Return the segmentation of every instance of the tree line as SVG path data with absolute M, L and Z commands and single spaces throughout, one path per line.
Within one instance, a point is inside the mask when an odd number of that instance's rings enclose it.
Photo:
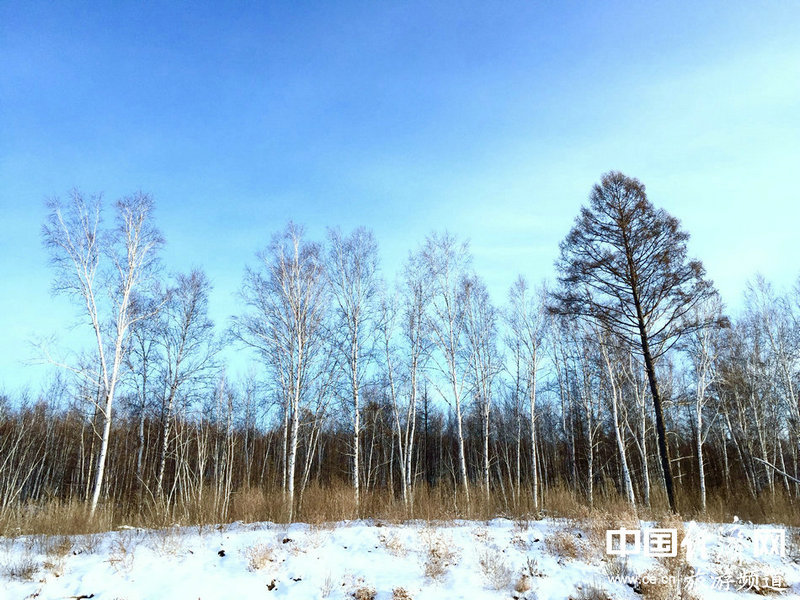
M 800 286 L 781 294 L 760 276 L 750 282 L 741 314 L 730 317 L 700 261 L 689 258 L 681 222 L 649 201 L 642 182 L 612 171 L 595 186 L 560 247 L 555 285 L 533 285 L 520 275 L 502 305 L 495 304 L 472 262 L 468 243 L 446 232 L 431 233 L 409 256 L 392 284 L 381 275 L 376 238 L 369 229 L 329 230 L 323 241 L 312 240 L 293 222 L 280 229 L 244 273 L 236 316 L 217 327 L 207 316 L 211 284 L 201 269 L 165 277 L 160 254 L 163 240 L 154 222 L 152 197 L 141 193 L 117 201 L 112 222 L 104 224 L 102 199 L 73 192 L 66 201 L 50 201 L 42 238 L 51 255 L 54 291 L 74 299 L 94 347 L 65 361 L 45 347 L 42 355 L 60 368 L 52 385 L 37 397 L 0 398 L 0 520 L 52 499 L 84 502 L 91 516 L 104 504 L 192 519 L 192 507 L 209 506 L 216 519 L 231 518 L 234 505 L 254 489 L 270 495 L 276 519 L 303 518 L 307 490 L 347 490 L 349 516 L 371 516 L 376 496 L 413 516 L 420 496 L 435 492 L 459 514 L 541 511 L 551 490 L 565 489 L 591 507 L 599 493 L 617 495 L 635 507 L 648 507 L 662 497 L 671 510 L 706 512 L 710 495 L 729 505 L 746 497 L 761 505 L 780 498 L 793 505 L 800 496 L 800 397 Z M 227 347 L 252 354 L 256 367 L 234 380 L 228 377 L 221 351 Z

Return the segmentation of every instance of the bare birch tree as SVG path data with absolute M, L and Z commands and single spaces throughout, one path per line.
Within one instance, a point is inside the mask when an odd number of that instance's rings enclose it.
M 476 403 L 480 410 L 482 421 L 483 476 L 482 483 L 486 505 L 490 503 L 490 454 L 489 450 L 490 430 L 490 419 L 494 380 L 499 371 L 500 362 L 496 345 L 498 321 L 497 312 L 492 304 L 485 285 L 476 275 L 464 279 L 463 289 L 464 323 L 467 362 L 471 368 L 470 378 Z
M 360 445 L 361 417 L 360 395 L 371 354 L 371 346 L 375 340 L 377 317 L 376 297 L 379 290 L 377 244 L 371 231 L 361 227 L 346 235 L 332 228 L 328 233 L 328 252 L 326 270 L 335 307 L 334 316 L 336 322 L 334 326 L 340 338 L 337 345 L 344 358 L 340 362 L 346 372 L 353 413 L 353 467 L 352 478 L 356 507 L 360 507 Z
M 129 350 L 126 355 L 126 366 L 133 391 L 133 411 L 138 421 L 138 441 L 136 471 L 138 495 L 141 502 L 146 486 L 144 473 L 145 443 L 145 425 L 149 405 L 157 394 L 157 372 L 161 357 L 157 338 L 160 326 L 159 317 L 161 298 L 157 289 L 147 296 L 137 295 L 136 305 L 150 316 L 132 324 Z
M 709 400 L 708 391 L 717 381 L 718 373 L 716 365 L 719 354 L 719 327 L 710 326 L 695 330 L 687 339 L 686 346 L 690 358 L 694 381 L 695 447 L 697 458 L 700 495 L 700 507 L 702 512 L 706 512 L 707 495 L 703 446 L 710 431 L 704 424 L 703 413 Z M 704 314 L 695 315 L 697 320 L 717 323 L 727 326 L 727 319 L 723 318 L 721 300 L 715 294 L 705 304 L 694 309 Z
M 599 327 L 595 326 L 591 331 L 597 343 L 607 377 L 607 382 L 610 389 L 609 395 L 612 411 L 612 424 L 617 447 L 622 475 L 622 484 L 628 502 L 635 507 L 636 503 L 632 480 L 629 467 L 624 436 L 625 429 L 623 425 L 621 413 L 621 377 L 619 373 L 619 364 L 625 364 L 614 355 L 615 346 L 607 331 Z M 621 349 L 617 348 L 619 354 Z
M 398 365 L 397 350 L 395 343 L 397 336 L 397 321 L 400 311 L 397 305 L 397 296 L 384 293 L 379 305 L 380 317 L 378 328 L 381 334 L 383 357 L 383 364 L 385 372 L 385 384 L 391 405 L 393 418 L 394 432 L 397 440 L 398 460 L 400 475 L 401 489 L 404 505 L 408 508 L 411 500 L 410 495 L 410 483 L 408 475 L 406 458 L 410 450 L 408 431 L 413 431 L 413 425 L 408 418 L 413 415 L 414 410 L 410 401 L 403 407 L 401 397 L 402 377 L 398 372 Z M 405 423 L 401 417 L 405 418 Z
M 94 516 L 102 489 L 111 431 L 112 411 L 117 386 L 121 376 L 131 327 L 137 320 L 147 318 L 146 312 L 132 310 L 132 302 L 135 292 L 146 284 L 154 269 L 158 250 L 163 241 L 158 231 L 152 224 L 153 201 L 149 195 L 139 193 L 117 200 L 115 226 L 109 230 L 101 230 L 101 201 L 99 197 L 86 198 L 79 192 L 73 191 L 66 207 L 57 199 L 48 203 L 49 214 L 43 229 L 44 243 L 49 250 L 56 273 L 53 285 L 55 291 L 76 298 L 84 309 L 92 328 L 100 368 L 97 374 L 78 371 L 79 376 L 101 383 L 102 402 L 99 408 L 103 418 L 101 443 L 95 469 L 94 484 L 90 505 L 90 515 Z
M 459 468 L 462 485 L 468 509 L 470 505 L 469 484 L 465 449 L 463 423 L 463 406 L 466 381 L 466 374 L 469 370 L 463 363 L 465 340 L 464 282 L 471 259 L 467 243 L 458 243 L 452 235 L 434 233 L 428 237 L 421 251 L 421 260 L 425 267 L 427 276 L 433 287 L 429 308 L 428 327 L 440 355 L 435 361 L 448 386 L 447 390 L 438 388 L 439 394 L 455 408 Z
M 287 509 L 289 521 L 293 520 L 295 507 L 295 481 L 299 434 L 301 404 L 307 399 L 312 371 L 322 346 L 327 287 L 320 247 L 314 243 L 304 241 L 302 228 L 290 222 L 284 230 L 274 236 L 268 250 L 258 253 L 259 265 L 246 271 L 242 291 L 243 298 L 249 310 L 235 319 L 233 332 L 236 337 L 259 352 L 267 363 L 282 397 L 287 416 L 288 444 L 286 463 L 287 481 Z
M 392 406 L 396 436 L 398 441 L 398 461 L 400 469 L 401 489 L 404 502 L 407 508 L 413 504 L 413 488 L 417 411 L 421 382 L 431 350 L 431 341 L 426 328 L 428 305 L 431 292 L 431 286 L 420 254 L 411 253 L 406 261 L 398 291 L 392 295 L 385 293 L 380 304 L 381 316 L 379 328 L 381 332 L 387 390 Z
M 181 394 L 188 395 L 194 385 L 209 385 L 216 365 L 215 358 L 219 348 L 214 338 L 213 323 L 208 317 L 208 297 L 211 287 L 207 277 L 200 269 L 194 269 L 188 275 L 178 274 L 175 278 L 175 285 L 168 293 L 168 297 L 162 311 L 162 327 L 159 338 L 163 353 L 162 429 L 159 464 L 155 489 L 157 498 L 163 498 L 163 488 L 172 424 L 178 399 Z
M 651 489 L 650 474 L 648 462 L 648 453 L 647 436 L 650 429 L 648 425 L 648 407 L 646 395 L 647 385 L 646 375 L 641 370 L 639 361 L 632 353 L 628 353 L 623 365 L 623 370 L 626 386 L 634 400 L 636 411 L 636 432 L 631 425 L 630 420 L 626 420 L 626 425 L 630 431 L 639 455 L 642 465 L 642 489 L 643 502 L 646 507 L 650 507 L 650 495 Z
M 509 345 L 518 349 L 529 404 L 530 418 L 531 467 L 531 484 L 533 504 L 537 510 L 540 504 L 536 426 L 537 377 L 545 328 L 546 313 L 545 306 L 546 293 L 543 288 L 539 295 L 533 293 L 525 279 L 520 275 L 509 291 L 509 308 L 506 318 L 509 329 Z
M 766 339 L 775 390 L 788 412 L 796 435 L 795 440 L 798 451 L 800 448 L 800 421 L 800 395 L 797 391 L 798 386 L 797 375 L 800 370 L 800 311 L 795 312 L 800 306 L 793 307 L 788 296 L 776 294 L 770 283 L 761 275 L 757 275 L 754 281 L 748 284 L 745 295 L 748 313 L 752 319 L 753 324 Z M 800 281 L 797 288 L 800 292 Z

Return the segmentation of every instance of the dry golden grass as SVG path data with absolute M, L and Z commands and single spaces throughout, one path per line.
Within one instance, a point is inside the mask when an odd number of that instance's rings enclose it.
M 651 489 L 650 496 L 650 505 L 648 506 L 641 504 L 638 507 L 640 518 L 651 521 L 655 521 L 663 516 L 671 513 L 667 496 L 664 490 L 661 487 L 657 486 Z M 684 496 L 678 492 L 678 507 L 683 506 Z
M 372 518 L 388 523 L 398 523 L 414 519 L 429 521 L 451 521 L 455 519 L 486 519 L 498 516 L 514 519 L 516 528 L 523 532 L 529 520 L 543 515 L 566 518 L 582 523 L 620 517 L 623 522 L 641 519 L 656 521 L 670 513 L 664 492 L 657 486 L 651 491 L 651 507 L 638 506 L 638 515 L 611 486 L 598 486 L 593 507 L 588 506 L 584 497 L 562 484 L 543 490 L 543 512 L 533 508 L 529 492 L 515 497 L 494 493 L 488 501 L 478 485 L 470 489 L 471 503 L 468 508 L 463 490 L 446 485 L 430 486 L 422 484 L 415 487 L 412 500 L 407 504 L 397 495 L 386 489 L 363 490 L 361 506 L 357 510 L 352 489 L 346 481 L 323 485 L 312 483 L 299 495 L 294 520 L 320 525 L 356 518 Z M 123 525 L 159 529 L 176 525 L 204 525 L 218 523 L 268 521 L 283 523 L 289 519 L 281 488 L 239 490 L 232 493 L 228 510 L 224 514 L 211 488 L 206 488 L 202 494 L 184 503 L 179 502 L 169 505 L 151 500 L 99 504 L 94 519 L 89 519 L 86 503 L 76 500 L 54 500 L 18 506 L 4 513 L 0 525 L 0 535 L 38 534 L 57 535 L 87 534 L 108 531 Z M 781 488 L 773 495 L 767 492 L 754 499 L 746 494 L 727 498 L 709 493 L 707 512 L 700 514 L 694 505 L 696 494 L 691 490 L 682 490 L 677 497 L 684 517 L 719 522 L 730 522 L 735 515 L 752 522 L 800 526 L 800 512 Z
M 639 579 L 639 584 L 638 588 L 641 595 L 644 600 L 672 600 L 673 589 L 674 585 L 669 580 L 669 573 L 662 567 L 647 570 Z
M 119 536 L 112 544 L 110 552 L 107 561 L 118 573 L 128 573 L 132 570 L 134 562 L 134 551 L 135 547 L 130 538 L 126 536 Z
M 532 589 L 532 581 L 531 577 L 527 573 L 523 573 L 516 582 L 514 586 L 514 591 L 520 594 L 524 594 Z
M 51 536 L 39 535 L 31 538 L 30 548 L 34 551 L 45 556 L 42 565 L 43 569 L 56 577 L 60 577 L 63 573 L 66 562 L 66 557 L 70 555 L 73 549 L 73 544 L 71 540 L 68 536 Z
M 577 495 L 570 489 L 563 485 L 559 485 L 545 491 L 543 495 L 543 504 L 549 516 L 556 516 L 571 519 L 581 519 L 586 517 L 590 514 L 590 509 L 586 503 L 577 497 Z
M 250 488 L 234 493 L 231 500 L 231 513 L 235 520 L 240 520 L 246 523 L 262 521 L 280 521 L 278 513 L 282 502 L 281 498 L 277 498 L 261 489 L 257 488 Z
M 534 557 L 528 556 L 526 559 L 526 564 L 524 568 L 524 574 L 530 578 L 534 578 L 543 577 L 544 574 L 539 567 L 537 559 Z
M 423 570 L 426 577 L 433 580 L 441 580 L 446 574 L 449 566 L 455 564 L 458 560 L 458 554 L 454 548 L 451 540 L 447 539 L 439 533 L 434 530 L 422 530 L 420 533 L 422 539 L 423 553 Z
M 252 572 L 258 571 L 267 567 L 270 563 L 274 562 L 274 553 L 272 547 L 267 544 L 257 544 L 252 546 L 251 546 L 245 550 L 245 557 L 247 560 L 248 566 L 248 570 Z
M 73 548 L 73 542 L 69 536 L 59 535 L 54 536 L 42 535 L 37 535 L 32 538 L 33 542 L 33 547 L 38 553 L 53 557 L 61 558 L 70 554 Z
M 475 528 L 472 532 L 473 537 L 479 542 L 485 544 L 489 542 L 489 531 L 487 527 L 482 525 Z
M 695 572 L 688 565 L 684 564 L 677 570 L 669 571 L 662 565 L 648 571 L 641 576 L 639 587 L 643 600 L 698 600 L 693 590 L 693 582 L 691 578 Z
M 77 536 L 73 538 L 73 551 L 77 554 L 94 554 L 100 546 L 102 539 L 101 534 L 85 534 L 87 535 Z
M 507 589 L 511 587 L 514 580 L 514 572 L 503 559 L 501 555 L 498 551 L 487 550 L 478 554 L 478 563 L 482 574 L 489 585 L 492 589 L 499 590 Z
M 162 556 L 179 556 L 184 550 L 184 537 L 181 531 L 176 526 L 155 531 L 153 535 L 148 537 L 148 542 L 155 552 Z
M 381 543 L 392 556 L 401 557 L 406 555 L 408 551 L 402 540 L 394 533 L 388 534 L 381 534 L 377 537 Z
M 800 529 L 795 528 L 787 531 L 786 534 L 786 553 L 788 557 L 796 563 L 800 563 Z
M 0 525 L 0 535 L 5 535 L 17 533 L 24 534 L 65 535 L 101 532 L 111 530 L 114 524 L 114 511 L 112 507 L 100 506 L 94 518 L 90 520 L 85 503 L 74 500 L 66 501 L 52 500 L 47 502 L 28 504 L 9 513 L 6 518 Z
M 713 496 L 711 502 L 714 508 L 712 513 L 708 515 L 708 519 L 717 522 L 731 522 L 734 515 L 754 523 L 763 523 L 782 524 L 792 527 L 800 527 L 800 513 L 797 509 L 796 501 L 789 497 L 782 488 L 777 488 L 774 496 L 766 489 L 755 499 L 746 494 L 724 500 Z
M 640 589 L 644 600 L 694 600 L 698 598 L 694 591 L 696 570 L 687 562 L 685 546 L 678 544 L 676 557 L 662 557 L 658 559 L 659 565 L 643 574 L 640 580 Z M 657 524 L 658 528 L 675 530 L 679 541 L 684 539 L 685 534 L 682 517 L 678 515 L 670 514 L 661 518 Z
M 604 571 L 610 579 L 616 579 L 618 580 L 631 578 L 635 575 L 629 565 L 627 556 L 622 556 L 612 555 L 604 557 Z
M 32 580 L 38 571 L 40 566 L 33 558 L 30 554 L 26 552 L 20 556 L 9 559 L 6 563 L 0 565 L 0 574 L 8 579 L 15 580 L 28 581 Z
M 531 544 L 525 538 L 518 534 L 514 534 L 510 541 L 510 545 L 519 551 L 524 552 L 529 549 Z
M 401 587 L 393 588 L 392 595 L 392 600 L 413 600 L 412 595 L 405 589 Z
M 350 595 L 356 600 L 374 600 L 376 596 L 376 591 L 373 587 L 369 586 L 362 586 L 355 589 Z
M 529 530 L 531 522 L 530 518 L 524 517 L 518 517 L 514 519 L 513 527 L 514 533 L 523 533 Z
M 678 544 L 676 556 L 672 557 L 662 557 L 658 559 L 670 574 L 675 574 L 680 572 L 687 565 L 686 551 L 686 547 L 679 542 L 685 538 L 685 531 L 682 516 L 672 514 L 664 517 L 658 521 L 657 528 L 662 529 L 668 529 L 676 531 L 677 535 Z
M 565 559 L 577 559 L 582 553 L 582 549 L 575 531 L 568 529 L 558 529 L 545 538 L 545 547 L 550 554 Z
M 303 493 L 298 512 L 298 520 L 308 523 L 320 523 L 353 519 L 357 518 L 358 514 L 356 508 L 355 499 L 352 487 L 342 484 L 323 487 L 317 484 L 311 484 Z
M 616 507 L 616 512 L 605 508 L 598 508 L 590 512 L 590 515 L 579 521 L 578 526 L 586 534 L 588 541 L 588 549 L 595 558 L 601 559 L 605 558 L 606 541 L 607 531 L 616 530 L 623 528 L 636 530 L 640 529 L 640 522 L 633 508 L 628 503 L 623 503 Z
M 42 564 L 42 568 L 48 572 L 56 577 L 61 577 L 63 574 L 66 561 L 64 557 L 60 557 L 58 558 L 49 558 L 44 560 Z

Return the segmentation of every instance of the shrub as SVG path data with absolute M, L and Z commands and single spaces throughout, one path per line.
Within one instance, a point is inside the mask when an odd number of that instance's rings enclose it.
M 401 539 L 397 535 L 393 534 L 385 535 L 381 534 L 378 539 L 392 556 L 405 556 L 407 553 L 407 549 Z
M 373 587 L 369 586 L 361 586 L 354 590 L 351 595 L 356 600 L 374 600 L 376 596 L 376 591 Z
M 134 560 L 134 549 L 130 539 L 125 536 L 119 536 L 113 543 L 107 561 L 112 567 L 119 572 L 128 572 L 132 569 Z
M 252 572 L 260 570 L 264 568 L 270 563 L 274 561 L 273 549 L 268 544 L 257 544 L 250 547 L 245 550 L 245 555 L 248 565 L 248 570 Z
M 519 535 L 514 535 L 510 541 L 511 546 L 521 551 L 524 551 L 528 550 L 531 544 L 523 537 Z
M 432 532 L 423 532 L 424 556 L 424 572 L 425 576 L 431 579 L 436 580 L 443 578 L 447 571 L 447 567 L 456 562 L 458 558 L 457 553 L 452 549 L 450 544 L 439 535 Z
M 50 536 L 44 535 L 42 536 L 36 536 L 34 546 L 39 553 L 55 557 L 63 557 L 69 555 L 73 548 L 72 540 L 67 536 L 63 535 Z
M 524 568 L 524 574 L 531 578 L 543 577 L 544 575 L 542 571 L 539 568 L 537 559 L 534 557 L 526 557 L 526 565 Z
M 175 556 L 179 554 L 183 551 L 183 542 L 181 534 L 178 528 L 172 528 L 155 531 L 151 537 L 151 545 L 156 552 L 163 556 Z
M 558 530 L 544 540 L 546 548 L 550 554 L 563 558 L 572 559 L 577 558 L 579 554 L 579 549 L 576 533 L 564 530 Z
M 578 499 L 576 493 L 564 485 L 559 485 L 544 491 L 543 502 L 548 515 L 577 519 L 584 518 L 589 515 L 590 509 L 583 501 Z
M 531 590 L 532 586 L 531 578 L 527 573 L 523 573 L 517 581 L 513 589 L 519 594 L 523 594 Z
M 630 530 L 640 530 L 641 524 L 632 506 L 626 503 L 622 503 L 613 511 L 597 509 L 593 510 L 590 516 L 581 520 L 579 526 L 586 533 L 589 553 L 596 559 L 604 560 L 606 556 L 606 539 L 607 531 L 624 528 Z
M 693 583 L 694 569 L 689 565 L 684 563 L 679 566 L 669 570 L 662 565 L 643 574 L 640 580 L 639 588 L 644 600 L 694 600 L 698 597 L 693 593 Z
M 492 588 L 496 590 L 501 590 L 511 587 L 514 573 L 502 559 L 498 552 L 487 551 L 479 554 L 478 561 L 481 571 L 487 581 Z
M 94 554 L 98 549 L 102 540 L 102 536 L 95 534 L 89 534 L 78 537 L 74 541 L 74 545 L 73 549 L 76 554 Z
M 607 557 L 604 562 L 604 569 L 609 578 L 618 580 L 631 578 L 634 574 L 628 563 L 628 558 L 625 556 L 612 555 Z
M 29 581 L 33 579 L 39 568 L 37 562 L 27 553 L 16 559 L 10 561 L 3 565 L 2 570 L 2 574 L 9 579 L 14 579 L 18 580 Z

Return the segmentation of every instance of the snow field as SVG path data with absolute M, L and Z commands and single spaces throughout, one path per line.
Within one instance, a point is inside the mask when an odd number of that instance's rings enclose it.
M 633 580 L 666 574 L 657 559 L 639 554 L 624 560 L 607 556 L 599 532 L 575 522 L 552 519 L 523 523 L 498 518 L 489 522 L 460 521 L 443 523 L 413 522 L 399 525 L 362 521 L 317 526 L 263 523 L 147 530 L 127 529 L 89 536 L 26 536 L 0 538 L 0 600 L 91 598 L 99 600 L 209 600 L 239 598 L 345 599 L 370 600 L 495 599 L 557 600 L 588 598 L 642 599 L 641 589 L 634 590 Z M 791 550 L 787 556 L 754 557 L 747 543 L 749 533 L 758 527 L 687 523 L 684 534 L 708 548 L 707 556 L 691 556 L 689 561 L 697 573 L 695 596 L 705 599 L 761 597 L 745 586 L 737 592 L 736 576 L 747 570 L 781 576 L 788 587 L 782 593 L 783 598 L 800 598 L 800 569 Z M 732 584 L 724 590 L 719 582 L 729 575 Z M 611 578 L 630 576 L 629 583 Z

